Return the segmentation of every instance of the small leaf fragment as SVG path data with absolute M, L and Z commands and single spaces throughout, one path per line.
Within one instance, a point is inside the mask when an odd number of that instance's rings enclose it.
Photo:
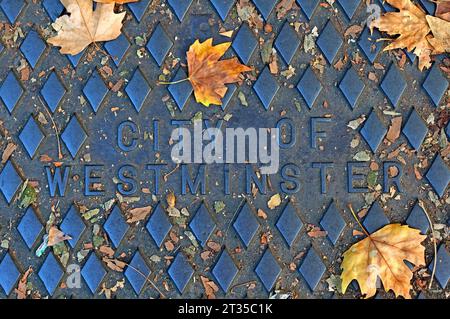
M 280 205 L 281 203 L 281 198 L 280 194 L 274 194 L 270 199 L 267 204 L 269 209 L 274 209 Z

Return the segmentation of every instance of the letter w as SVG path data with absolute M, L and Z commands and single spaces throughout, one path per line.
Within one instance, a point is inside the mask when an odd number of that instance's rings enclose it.
M 53 175 L 49 166 L 46 166 L 45 168 L 47 176 L 48 183 L 50 194 L 51 197 L 55 197 L 55 194 L 58 189 L 59 196 L 65 196 L 66 187 L 67 185 L 70 171 L 70 167 L 65 167 L 64 170 L 64 177 L 61 173 L 61 168 L 59 167 L 55 168 L 54 173 Z

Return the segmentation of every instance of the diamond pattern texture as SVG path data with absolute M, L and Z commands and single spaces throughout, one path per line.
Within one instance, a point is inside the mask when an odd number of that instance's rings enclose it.
M 186 258 L 182 253 L 178 253 L 169 268 L 168 271 L 169 276 L 171 277 L 176 287 L 181 294 L 184 291 L 194 272 L 194 271 Z
M 149 85 L 139 68 L 135 72 L 133 76 L 125 89 L 137 112 L 140 111 L 145 101 L 151 90 Z
M 267 291 L 271 291 L 275 283 L 281 272 L 281 268 L 280 267 L 275 259 L 269 249 L 266 249 L 262 257 L 255 270 L 256 273 L 263 284 Z
M 332 64 L 335 58 L 343 43 L 342 36 L 338 33 L 331 20 L 329 20 L 320 35 L 317 41 L 317 44 L 326 58 L 329 63 Z
M 167 1 L 172 8 L 176 16 L 178 17 L 179 21 L 183 21 L 184 18 L 192 2 L 192 0 L 167 0 Z
M 231 285 L 234 279 L 238 272 L 238 269 L 227 251 L 223 250 L 218 260 L 212 269 L 212 273 L 218 282 L 223 291 L 227 292 Z
M 151 271 L 142 257 L 138 250 L 130 261 L 130 266 L 126 268 L 125 273 L 124 273 L 126 277 L 129 281 L 133 288 L 135 292 L 139 295 L 146 282 L 146 278 L 150 275 Z
M 129 228 L 129 226 L 126 222 L 119 208 L 115 206 L 112 211 L 108 218 L 103 227 L 107 233 L 112 242 L 115 247 L 118 247 L 123 239 L 126 233 Z
M 129 42 L 126 37 L 122 33 L 117 39 L 105 43 L 105 48 L 112 58 L 116 66 L 120 66 L 119 65 L 122 61 L 127 51 L 130 46 Z
M 383 46 L 382 42 L 376 40 L 380 38 L 381 38 L 381 34 L 377 31 L 379 30 L 374 29 L 373 33 L 371 35 L 370 29 L 366 27 L 362 33 L 358 42 L 362 50 L 371 63 L 373 63 L 382 49 L 384 47 Z
M 81 274 L 92 293 L 95 293 L 106 274 L 106 272 L 97 256 L 92 252 L 81 270 Z
M 406 137 L 411 145 L 414 149 L 419 150 L 426 136 L 428 130 L 426 125 L 420 116 L 415 109 L 413 109 L 403 129 L 403 133 Z
M 259 227 L 259 223 L 249 207 L 248 203 L 245 203 L 241 209 L 236 219 L 233 224 L 233 226 L 236 231 L 245 245 L 247 248 L 255 235 Z
M 269 17 L 277 2 L 277 0 L 252 0 L 252 1 L 255 5 L 259 11 L 262 15 L 265 20 L 268 20 Z
M 108 93 L 108 89 L 105 84 L 101 78 L 100 74 L 95 70 L 92 75 L 88 81 L 83 89 L 83 92 L 88 100 L 94 112 L 97 112 L 107 93 Z
M 3 82 L 0 87 L 0 97 L 2 101 L 5 105 L 9 112 L 12 113 L 12 112 L 23 93 L 23 89 L 13 72 L 11 71 Z
M 235 0 L 210 0 L 211 3 L 214 7 L 223 21 L 225 21 L 227 17 L 235 3 Z
M 59 263 L 56 259 L 53 253 L 49 253 L 41 267 L 38 273 L 38 275 L 44 284 L 49 294 L 53 295 L 59 284 L 62 278 L 64 273 Z
M 207 241 L 215 228 L 215 224 L 210 215 L 207 209 L 204 204 L 202 204 L 191 221 L 189 225 L 197 239 L 203 247 L 205 246 Z
M 422 233 L 422 234 L 426 234 L 429 228 L 429 223 L 427 218 L 423 210 L 419 205 L 420 204 L 416 203 L 410 213 L 406 221 L 409 226 L 416 229 L 420 229 Z
M 22 180 L 18 174 L 11 161 L 8 161 L 3 168 L 0 174 L 0 190 L 9 204 L 12 200 L 22 182 Z
M 297 0 L 297 2 L 300 7 L 307 17 L 310 20 L 314 13 L 319 4 L 319 2 L 314 0 Z
M 398 68 L 395 64 L 392 64 L 389 69 L 384 78 L 381 84 L 381 88 L 384 92 L 391 103 L 395 107 L 397 107 L 400 101 L 401 97 L 407 86 L 407 84 L 403 76 L 400 72 Z
M 247 24 L 243 24 L 239 30 L 233 42 L 232 46 L 244 64 L 248 64 L 251 57 L 256 48 L 258 43 L 255 37 L 250 29 Z
M 352 109 L 355 107 L 361 94 L 364 89 L 365 85 L 359 77 L 357 73 L 352 66 L 346 73 L 344 77 L 339 85 L 339 87 L 346 98 Z
M 352 19 L 358 7 L 361 3 L 361 1 L 357 0 L 338 0 L 339 3 L 344 10 L 346 14 L 349 19 Z
M 448 185 L 450 181 L 450 169 L 447 165 L 443 160 L 441 156 L 437 155 L 426 175 L 426 177 L 438 195 L 441 197 L 443 196 Z
M 364 125 L 360 131 L 360 133 L 366 141 L 374 153 L 376 152 L 383 139 L 387 132 L 386 128 L 380 120 L 374 110 L 371 113 L 365 122 Z
M 61 138 L 66 145 L 72 157 L 75 158 L 77 154 L 81 147 L 84 143 L 87 138 L 87 135 L 85 131 L 81 126 L 76 116 L 74 115 L 69 122 L 66 127 L 64 131 L 61 135 Z
M 324 230 L 327 231 L 327 235 L 331 242 L 335 245 L 344 228 L 346 225 L 345 221 L 342 217 L 338 210 L 334 201 L 329 205 L 320 223 Z
M 289 246 L 291 246 L 298 234 L 303 224 L 291 203 L 288 203 L 284 209 L 276 224 L 276 226 L 283 236 Z
M 158 65 L 161 66 L 170 49 L 174 46 L 172 41 L 164 30 L 160 23 L 158 24 L 150 38 L 149 42 L 147 44 L 147 48 Z
M 165 238 L 169 232 L 172 226 L 166 214 L 159 203 L 154 210 L 148 222 L 146 227 L 149 233 L 154 240 L 157 246 L 160 247 L 162 244 Z
M 41 129 L 32 116 L 31 116 L 23 128 L 19 135 L 19 138 L 23 144 L 29 156 L 33 158 L 39 146 L 44 139 L 44 135 Z
M 369 210 L 364 220 L 363 224 L 366 229 L 369 233 L 372 233 L 383 227 L 388 224 L 389 224 L 389 221 L 385 214 L 383 209 L 379 204 L 378 202 L 374 202 L 374 203 Z
M 286 22 L 283 27 L 278 36 L 275 42 L 275 45 L 277 49 L 281 54 L 284 60 L 288 64 L 290 64 L 296 52 L 300 45 L 300 41 L 294 29 Z
M 86 228 L 86 226 L 82 220 L 79 213 L 73 204 L 68 211 L 62 222 L 60 226 L 61 231 L 62 231 L 73 239 L 68 240 L 69 245 L 73 248 L 76 246 L 81 236 Z
M 19 224 L 17 227 L 17 229 L 25 242 L 28 248 L 31 249 L 37 239 L 43 228 L 43 227 L 34 210 L 31 206 L 26 211 Z
M 297 86 L 297 88 L 301 94 L 310 109 L 312 108 L 317 98 L 322 90 L 322 85 L 317 78 L 313 71 L 311 67 L 308 67 Z
M 25 1 L 23 0 L 4 0 L 0 1 L 0 6 L 10 22 L 11 23 L 15 23 L 24 6 L 25 6 Z
M 52 72 L 48 78 L 46 82 L 40 91 L 43 98 L 50 110 L 54 113 L 62 99 L 65 94 L 66 90 L 59 79 L 55 72 Z
M 142 0 L 138 2 L 128 3 L 128 6 L 136 19 L 140 22 L 144 15 L 147 9 L 151 3 L 151 0 Z
M 424 83 L 423 82 L 423 87 L 430 97 L 435 105 L 439 106 L 440 102 L 448 88 L 449 84 L 448 80 L 444 76 L 439 68 L 438 64 L 435 62 L 429 73 Z
M 0 46 L 0 155 L 11 142 L 18 148 L 0 163 L 0 240 L 9 239 L 9 249 L 0 248 L 0 298 L 15 298 L 18 281 L 30 264 L 36 272 L 28 279 L 43 298 L 102 298 L 101 286 L 111 287 L 116 281 L 124 281 L 124 287 L 112 293 L 112 298 L 160 298 L 159 293 L 144 277 L 149 278 L 169 298 L 196 298 L 206 296 L 199 276 L 208 277 L 218 285 L 217 298 L 266 298 L 279 289 L 296 291 L 301 298 L 360 298 L 356 284 L 343 296 L 328 291 L 327 274 L 340 274 L 338 256 L 356 240 L 345 221 L 353 222 L 345 205 L 358 187 L 367 202 L 372 198 L 364 190 L 373 161 L 379 165 L 377 183 L 388 188 L 395 183 L 395 177 L 383 174 L 384 163 L 405 160 L 398 180 L 400 200 L 374 201 L 363 221 L 365 228 L 374 231 L 393 221 L 410 225 L 425 234 L 430 232 L 427 218 L 418 204 L 419 198 L 440 199 L 440 207 L 429 206 L 429 214 L 435 223 L 450 223 L 447 208 L 450 177 L 448 156 L 434 140 L 443 132 L 449 136 L 450 128 L 445 112 L 449 79 L 441 67 L 446 57 L 436 55 L 432 69 L 418 72 L 416 55 L 405 50 L 405 67 L 399 68 L 398 55 L 381 52 L 386 42 L 377 40 L 385 36 L 376 31 L 372 35 L 363 21 L 369 14 L 363 1 L 337 0 L 332 8 L 325 8 L 317 0 L 296 0 L 297 7 L 278 20 L 277 1 L 249 0 L 263 20 L 262 28 L 237 17 L 236 0 L 160 1 L 143 0 L 117 7 L 128 12 L 122 34 L 117 40 L 98 43 L 108 57 L 91 46 L 76 56 L 59 54 L 59 49 L 46 43 L 43 30 L 65 11 L 60 0 L 0 0 L 0 23 L 8 24 L 14 20 L 24 34 L 13 43 L 3 36 Z M 286 143 L 281 153 L 279 174 L 268 176 L 258 174 L 259 164 L 250 164 L 256 174 L 250 177 L 239 166 L 229 165 L 229 175 L 218 166 L 206 166 L 205 186 L 181 196 L 182 183 L 196 178 L 182 173 L 196 170 L 176 168 L 171 162 L 167 144 L 171 129 L 189 125 L 200 114 L 206 127 L 272 127 L 278 123 L 292 123 L 294 131 L 284 124 L 280 132 Z M 211 37 L 216 43 L 232 41 L 232 49 L 226 52 L 224 59 L 235 57 L 255 70 L 245 74 L 243 83 L 229 84 L 222 106 L 206 108 L 195 102 L 189 81 L 166 86 L 156 83 L 187 78 L 186 52 L 195 39 L 205 40 Z M 35 254 L 43 239 L 45 224 L 53 207 L 57 210 L 56 226 L 73 238 L 65 243 L 69 253 L 69 264 L 75 262 L 81 266 L 81 289 L 60 288 L 70 272 L 49 247 L 40 258 Z M 433 292 L 424 291 L 418 298 L 445 298 L 449 277 L 449 248 L 441 243 L 437 257 L 438 266 Z M 106 266 L 98 249 L 83 250 L 94 241 L 92 227 L 101 227 L 107 242 L 116 252 L 113 257 L 128 263 L 123 272 L 114 272 Z M 39 184 L 38 204 L 19 209 L 21 186 L 25 179 Z M 87 196 L 84 165 L 101 165 L 93 174 L 104 187 L 101 196 Z M 273 73 L 261 60 L 263 41 L 273 40 L 279 71 Z M 392 116 L 402 116 L 401 137 L 393 143 L 383 143 Z M 125 122 L 135 122 L 138 131 L 124 130 L 123 142 L 137 141 L 135 150 L 121 151 L 117 126 Z M 126 221 L 130 208 L 153 206 L 146 219 L 129 225 Z M 169 216 L 165 196 L 170 189 L 176 193 L 180 216 Z M 313 239 L 306 234 L 303 222 L 315 225 L 327 232 L 327 236 Z M 344 32 L 352 25 L 365 26 L 359 38 L 344 37 Z M 79 213 L 84 205 L 89 209 L 100 208 L 100 213 L 88 222 Z M 267 201 L 275 193 L 282 195 L 282 204 L 274 209 L 267 208 Z M 373 151 L 368 162 L 355 162 L 354 155 L 363 151 Z M 366 113 L 366 121 L 353 130 L 346 125 Z M 406 142 L 408 150 L 393 158 L 388 155 Z M 432 15 L 436 6 L 426 0 L 417 0 Z M 226 208 L 217 213 L 209 203 L 224 201 Z M 319 174 L 317 162 L 329 162 L 335 164 Z M 333 67 L 344 55 L 350 58 L 343 69 Z M 106 204 L 111 198 L 119 198 L 121 204 L 107 209 Z M 59 134 L 63 158 L 58 158 L 56 128 Z M 417 167 L 423 179 L 416 180 L 414 168 L 420 162 L 428 164 Z M 367 72 L 376 72 L 379 81 L 367 80 Z M 380 285 L 377 299 L 389 298 Z M 315 43 L 314 53 L 304 51 L 310 42 Z M 377 0 L 383 11 L 395 9 Z M 349 162 L 355 164 L 351 175 L 345 168 Z M 293 133 L 296 137 L 292 147 L 286 142 Z M 317 117 L 326 117 L 329 122 L 312 122 Z M 350 149 L 350 142 L 358 139 L 360 144 Z M 114 86 L 122 78 L 124 84 L 117 90 Z M 289 270 L 293 261 L 299 272 Z M 328 197 L 318 197 L 325 188 Z M 252 281 L 251 288 L 239 284 Z M 47 183 L 54 173 L 54 183 Z M 321 142 L 313 149 L 314 140 Z
M 302 275 L 311 290 L 314 291 L 316 288 L 326 269 L 325 266 L 313 248 L 310 248 L 307 253 L 299 269 L 299 271 Z
M 51 20 L 53 21 L 57 19 L 64 10 L 64 6 L 62 4 L 59 0 L 43 0 L 42 2 L 43 6 L 48 14 Z
M 9 294 L 13 289 L 15 287 L 18 280 L 20 274 L 16 266 L 9 253 L 3 258 L 3 259 L 0 263 L 0 286 L 2 287 L 6 294 Z
M 168 89 L 170 93 L 174 99 L 180 111 L 182 111 L 193 91 L 192 85 L 187 81 L 181 82 L 183 83 L 173 84 L 169 85 Z M 183 69 L 181 67 L 171 81 L 175 82 L 186 78 L 187 76 Z
M 267 67 L 261 72 L 261 73 L 258 79 L 253 87 L 261 101 L 266 110 L 268 109 L 280 87 L 276 80 Z
M 46 47 L 45 44 L 36 31 L 33 30 L 28 33 L 20 48 L 20 49 L 33 69 L 36 65 Z
M 443 244 L 439 247 L 437 255 L 436 271 L 435 274 L 436 278 L 439 283 L 443 288 L 447 287 L 449 279 L 450 279 L 450 255 L 446 248 L 444 244 Z M 434 259 L 430 264 L 430 271 L 431 271 L 434 264 Z

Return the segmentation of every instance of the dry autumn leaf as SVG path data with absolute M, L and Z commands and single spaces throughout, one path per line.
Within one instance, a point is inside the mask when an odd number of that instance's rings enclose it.
M 421 243 L 426 239 L 426 236 L 420 234 L 420 230 L 413 229 L 408 226 L 397 224 L 390 224 L 371 234 L 364 232 L 367 237 L 352 246 L 344 253 L 341 268 L 343 271 L 341 275 L 342 281 L 342 291 L 344 294 L 351 281 L 355 279 L 358 281 L 361 292 L 366 298 L 370 298 L 376 294 L 376 288 L 377 276 L 381 279 L 383 286 L 386 291 L 392 290 L 396 296 L 402 296 L 405 298 L 410 299 L 411 280 L 413 276 L 412 272 L 404 262 L 406 260 L 417 266 L 425 265 L 425 260 L 424 256 L 425 248 Z
M 15 291 L 17 294 L 17 299 L 26 299 L 27 293 L 27 283 L 29 275 L 33 272 L 33 270 L 31 266 L 30 266 L 26 272 L 23 275 L 19 281 L 17 288 L 16 287 Z
M 370 26 L 372 30 L 375 27 L 382 31 L 387 33 L 392 36 L 399 36 L 394 40 L 383 51 L 397 49 L 401 49 L 405 48 L 409 51 L 412 51 L 415 55 L 419 57 L 419 69 L 422 70 L 431 66 L 431 55 L 434 49 L 427 38 L 431 31 L 426 19 L 426 15 L 422 9 L 409 0 L 386 0 L 390 5 L 401 11 L 397 12 L 389 12 L 385 13 L 379 18 L 373 21 Z
M 12 154 L 17 148 L 17 145 L 11 142 L 9 142 L 6 147 L 1 157 L 1 164 L 5 164 L 8 160 Z
M 124 262 L 117 259 L 110 258 L 106 257 L 103 257 L 102 259 L 104 263 L 105 263 L 107 267 L 114 271 L 120 272 L 124 272 L 123 271 L 127 264 Z
M 55 245 L 66 240 L 70 240 L 73 238 L 65 234 L 56 227 L 54 226 L 52 226 L 49 231 L 48 236 L 48 242 L 47 246 L 50 247 Z
M 64 15 L 60 17 L 52 24 L 53 28 L 57 31 L 57 35 L 48 39 L 48 43 L 62 48 L 59 50 L 63 54 L 68 54 L 75 55 L 83 51 L 88 45 L 92 43 L 113 40 L 117 38 L 121 33 L 122 21 L 125 16 L 126 12 L 118 13 L 114 13 L 114 3 L 110 4 L 98 3 L 94 12 L 93 7 L 93 0 L 60 0 L 70 15 Z
M 211 280 L 209 278 L 202 276 L 200 276 L 203 286 L 205 290 L 205 294 L 208 300 L 209 299 L 214 299 L 216 298 L 215 293 L 217 293 L 219 290 L 218 286 Z
M 443 19 L 447 21 L 450 21 L 450 0 L 438 0 L 436 3 L 436 9 L 435 16 L 439 18 Z
M 450 22 L 444 20 L 436 17 L 430 16 L 426 16 L 426 19 L 434 36 L 435 37 L 429 39 L 430 42 L 434 47 L 437 52 L 436 53 L 450 52 Z
M 251 68 L 240 63 L 236 57 L 225 60 L 218 60 L 223 56 L 230 46 L 231 42 L 222 43 L 213 47 L 212 37 L 201 44 L 197 39 L 187 53 L 187 58 L 189 74 L 188 80 L 190 81 L 194 89 L 194 93 L 197 102 L 207 106 L 211 104 L 218 105 L 222 104 L 221 100 L 225 95 L 227 91 L 225 84 L 235 83 L 241 81 L 241 73 L 253 70 Z
M 281 198 L 280 194 L 274 194 L 270 199 L 267 204 L 270 210 L 274 209 L 280 205 L 281 203 Z
M 171 208 L 175 207 L 176 203 L 176 198 L 173 192 L 169 192 L 166 197 L 166 201 L 169 207 Z
M 130 210 L 127 215 L 127 223 L 134 223 L 145 219 L 150 213 L 152 209 L 152 207 L 150 206 L 146 206 L 144 207 L 137 207 Z

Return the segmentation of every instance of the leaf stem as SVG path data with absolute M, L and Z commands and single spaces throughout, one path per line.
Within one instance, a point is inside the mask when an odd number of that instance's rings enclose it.
M 189 77 L 187 78 L 171 82 L 158 81 L 157 84 L 160 85 L 169 85 L 181 83 L 187 81 L 191 80 L 190 79 Z
M 352 214 L 352 215 L 360 227 L 363 231 L 366 236 L 369 237 L 370 237 L 370 235 L 369 233 L 361 223 L 358 218 L 355 212 L 354 211 L 351 203 L 347 203 L 349 204 L 347 205 L 350 210 Z
M 59 160 L 63 159 L 64 157 L 63 153 L 62 152 L 60 139 L 59 130 L 57 127 L 55 122 L 52 116 L 46 107 L 44 107 L 44 108 L 52 123 L 53 128 L 54 128 L 57 141 L 58 155 Z
M 144 278 L 145 280 L 146 281 L 152 285 L 155 289 L 161 296 L 162 298 L 166 298 L 166 297 L 158 287 L 150 280 L 149 276 L 145 276 L 141 271 L 136 268 L 125 262 L 124 262 L 129 268 L 133 270 L 138 274 Z
M 426 209 L 425 204 L 422 200 L 419 200 L 419 205 L 423 210 L 428 220 L 431 230 L 433 244 L 434 250 L 434 257 L 432 273 L 429 285 L 429 289 L 431 289 L 433 281 L 433 277 L 434 278 L 437 265 L 437 248 L 436 239 L 434 233 L 434 228 L 430 217 Z

